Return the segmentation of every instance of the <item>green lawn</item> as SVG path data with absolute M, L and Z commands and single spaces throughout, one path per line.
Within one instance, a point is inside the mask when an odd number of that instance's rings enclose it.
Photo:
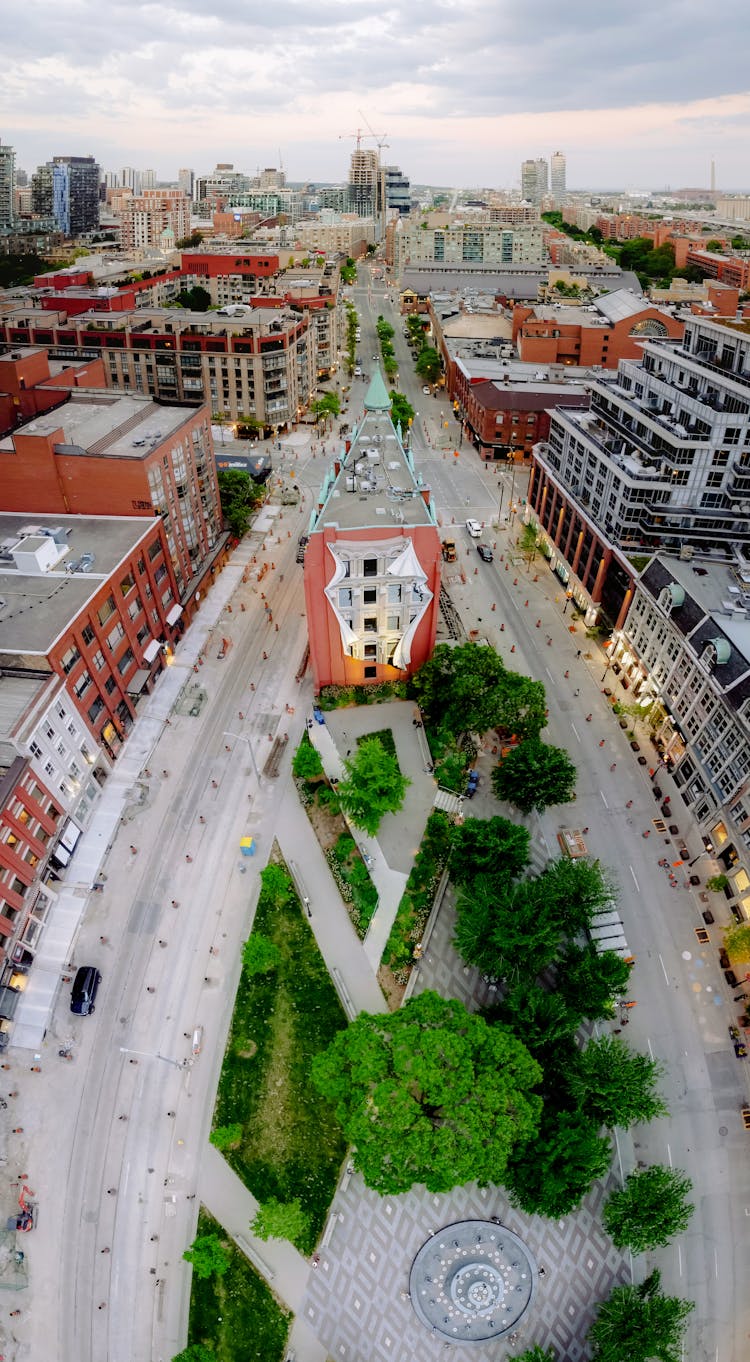
M 413 961 L 414 947 L 421 938 L 432 906 L 439 881 L 450 854 L 452 823 L 446 814 L 436 810 L 428 818 L 422 842 L 409 876 L 383 956 L 383 964 L 387 965 L 399 983 L 406 983 Z
M 311 1084 L 310 1070 L 313 1057 L 325 1048 L 347 1022 L 307 921 L 289 879 L 288 890 L 277 907 L 264 887 L 259 900 L 253 929 L 277 944 L 281 963 L 270 973 L 240 980 L 230 1035 L 221 1073 L 213 1127 L 241 1123 L 243 1136 L 237 1146 L 225 1151 L 225 1157 L 254 1195 L 262 1202 L 272 1195 L 285 1203 L 298 1197 L 311 1223 L 309 1242 L 298 1247 L 310 1253 L 323 1227 L 345 1151 L 344 1139 L 329 1105 Z
M 391 728 L 388 728 L 362 734 L 356 740 L 358 745 L 373 738 L 378 740 L 386 752 L 393 757 L 397 757 L 395 742 Z
M 333 847 L 326 852 L 326 857 L 345 901 L 351 904 L 350 916 L 360 939 L 364 939 L 378 904 L 378 894 L 353 837 L 347 831 L 339 837 Z
M 193 1273 L 189 1323 L 189 1344 L 201 1344 L 210 1349 L 218 1362 L 280 1362 L 284 1358 L 290 1315 L 279 1305 L 270 1288 L 212 1217 L 202 1207 L 199 1218 L 197 1236 L 217 1233 L 230 1251 L 230 1267 L 224 1276 L 201 1280 Z

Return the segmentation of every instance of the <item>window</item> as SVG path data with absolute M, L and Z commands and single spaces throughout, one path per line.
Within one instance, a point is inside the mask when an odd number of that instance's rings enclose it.
M 63 655 L 61 659 L 61 663 L 64 673 L 68 674 L 80 659 L 80 654 L 78 650 L 75 646 L 70 646 Z
M 84 626 L 82 633 L 82 640 L 86 646 L 90 646 L 95 641 L 95 636 L 93 628 L 88 624 Z
M 55 767 L 53 763 L 47 762 L 45 765 L 45 773 L 49 776 L 55 776 Z
M 167 575 L 167 570 L 166 566 L 162 563 L 156 571 L 155 576 L 155 581 L 158 585 Z
M 373 665 L 369 665 L 364 667 L 364 677 L 367 679 L 375 679 L 377 675 L 377 667 Z
M 105 659 L 101 650 L 97 650 L 93 656 L 92 663 L 97 670 L 101 670 L 105 665 Z
M 398 584 L 389 584 L 387 590 L 387 599 L 389 604 L 400 604 L 402 599 L 402 587 Z
M 368 605 L 376 604 L 377 598 L 377 590 L 373 588 L 363 589 L 363 604 Z
M 76 681 L 73 686 L 74 694 L 80 699 L 83 695 L 88 687 L 91 683 L 91 675 L 85 670 L 80 677 Z M 75 732 L 74 726 L 72 731 Z
M 125 673 L 134 661 L 134 655 L 131 649 L 129 647 L 117 662 L 117 669 L 121 676 Z
M 33 756 L 40 758 L 42 754 L 42 750 L 38 743 L 32 741 L 30 745 L 30 750 Z
M 48 723 L 45 723 L 43 730 L 46 738 L 50 741 L 54 739 L 55 735 L 55 731 L 52 725 Z
M 111 675 L 106 678 L 104 685 L 105 690 L 108 694 L 112 694 L 116 687 L 116 683 L 114 678 Z
M 67 723 L 67 730 L 73 737 L 77 737 L 77 730 L 76 726 L 73 722 Z
M 400 616 L 397 614 L 387 615 L 386 622 L 386 628 L 390 631 L 397 631 L 400 627 Z
M 107 643 L 110 650 L 114 651 L 118 643 L 124 638 L 124 629 L 119 620 L 107 637 Z
M 88 716 L 90 721 L 94 723 L 104 708 L 104 701 L 98 696 L 88 710 Z
M 160 555 L 162 548 L 160 540 L 157 538 L 148 546 L 148 556 L 150 561 L 152 562 Z
M 338 600 L 339 608 L 352 607 L 352 590 L 349 588 L 340 588 L 338 594 Z
M 143 607 L 140 596 L 136 595 L 132 601 L 128 604 L 128 615 L 131 620 L 135 620 L 138 614 L 142 611 Z
M 377 655 L 377 643 L 369 643 L 364 645 L 364 657 L 367 659 L 376 659 Z
M 107 621 L 115 611 L 115 606 L 114 597 L 109 596 L 98 612 L 98 620 L 103 627 Z
M 123 596 L 127 596 L 133 588 L 135 584 L 132 573 L 128 572 L 124 578 L 120 581 L 119 586 L 120 591 Z
M 378 560 L 375 558 L 369 558 L 363 560 L 363 577 L 372 577 L 377 576 L 378 564 Z
M 364 632 L 377 632 L 377 617 L 364 617 Z

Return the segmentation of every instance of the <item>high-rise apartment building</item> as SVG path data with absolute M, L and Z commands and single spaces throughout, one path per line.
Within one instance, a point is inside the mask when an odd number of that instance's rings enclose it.
M 181 168 L 178 171 L 177 186 L 191 201 L 193 197 L 195 182 L 195 175 L 192 168 Z
M 562 152 L 558 151 L 552 154 L 550 161 L 550 189 L 556 208 L 560 208 L 565 201 L 566 193 L 566 163 L 565 156 Z
M 52 167 L 49 162 L 38 167 L 31 177 L 32 211 L 36 216 L 51 219 L 53 215 L 53 182 Z
M 0 231 L 13 228 L 15 214 L 14 203 L 15 175 L 15 149 L 7 145 L 0 144 Z
M 400 215 L 405 216 L 409 214 L 411 207 L 411 199 L 410 182 L 407 176 L 396 166 L 385 166 L 384 170 L 385 182 L 385 207 L 397 210 Z
M 651 321 L 638 333 L 644 341 L 642 359 L 622 359 L 615 378 L 598 377 L 590 384 L 591 406 L 589 412 L 553 411 L 548 440 L 535 447 L 528 499 L 546 543 L 546 554 L 592 624 L 601 610 L 616 627 L 621 624 L 632 596 L 635 572 L 630 557 L 659 549 L 674 552 L 702 552 L 729 559 L 750 542 L 750 336 L 728 325 L 696 316 L 687 319 L 682 344 L 649 338 Z
M 547 161 L 543 158 L 529 159 L 522 162 L 521 171 L 521 194 L 524 201 L 537 205 L 548 191 L 548 168 Z
M 378 152 L 357 147 L 352 153 L 348 178 L 349 190 L 349 209 L 361 217 L 379 218 L 383 204 L 383 179 Z
M 133 197 L 122 210 L 122 247 L 126 251 L 165 247 L 172 246 L 190 234 L 190 200 L 180 188 L 146 189 L 142 195 Z
M 76 236 L 95 230 L 99 222 L 99 183 L 100 169 L 93 157 L 62 157 L 54 157 L 51 166 L 52 192 L 52 212 L 60 230 L 67 236 Z
M 154 169 L 145 169 L 142 174 L 142 187 L 143 191 L 154 189 L 156 184 L 156 173 Z

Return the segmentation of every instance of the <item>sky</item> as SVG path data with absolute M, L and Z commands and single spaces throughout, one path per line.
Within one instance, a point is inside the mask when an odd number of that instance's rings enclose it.
M 712 158 L 719 190 L 750 188 L 750 82 L 748 0 L 632 0 L 615 4 L 576 0 L 399 0 L 212 0 L 4 0 L 0 89 L 0 140 L 16 147 L 18 165 L 30 171 L 54 155 L 94 155 L 105 170 L 154 167 L 158 179 L 172 180 L 183 165 L 203 174 L 221 160 L 249 173 L 282 162 L 289 180 L 343 181 L 358 128 L 385 138 L 383 160 L 400 166 L 414 183 L 506 189 L 519 187 L 521 159 L 565 152 L 569 188 L 646 189 L 709 186 Z

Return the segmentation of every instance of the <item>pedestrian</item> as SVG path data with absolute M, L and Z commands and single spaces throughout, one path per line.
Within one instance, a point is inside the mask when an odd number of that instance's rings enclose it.
M 98 1310 L 100 1311 L 105 1309 L 106 1307 L 106 1302 L 100 1302 L 98 1306 Z
M 131 854 L 136 855 L 138 852 L 138 848 L 135 846 L 131 844 L 130 846 L 130 850 Z
M 164 948 L 166 948 L 167 944 L 166 940 L 159 939 L 158 943 L 159 947 Z
M 610 767 L 610 772 L 614 772 L 616 768 L 616 762 L 613 762 Z
M 190 1194 L 185 1198 L 188 1200 L 192 1200 L 196 1199 L 196 1194 Z
M 569 678 L 569 670 L 566 670 L 564 673 L 564 678 L 567 679 Z
M 589 833 L 589 827 L 587 826 L 582 828 L 582 834 L 585 835 Z
M 171 906 L 176 909 L 179 905 L 179 901 L 173 899 L 172 901 L 171 899 Z
M 193 859 L 191 855 L 187 854 L 186 853 L 185 859 L 187 863 L 192 863 Z
M 118 1118 L 118 1120 L 122 1122 L 128 1120 L 128 1118 L 126 1114 L 121 1114 Z
M 100 1250 L 101 1254 L 107 1255 L 110 1254 L 111 1251 L 109 1247 L 104 1247 Z
M 154 1234 L 150 1236 L 150 1242 L 156 1242 L 158 1239 L 158 1235 Z
M 586 722 L 591 722 L 592 720 L 592 714 L 590 713 L 584 717 L 586 717 Z
M 650 830 L 647 830 L 642 833 L 642 838 L 647 839 L 650 835 Z
M 580 694 L 580 690 L 576 689 L 574 692 L 574 698 L 577 698 Z
M 110 1187 L 112 1188 L 107 1189 L 107 1194 L 113 1196 L 111 1195 L 116 1195 L 117 1189 L 114 1187 Z
M 605 745 L 605 741 L 603 738 L 599 743 L 599 747 L 601 748 Z
M 174 1111 L 170 1110 L 167 1113 L 168 1118 L 174 1118 L 176 1114 Z
M 631 808 L 633 804 L 633 800 L 631 799 L 626 802 L 625 808 L 629 809 Z
M 581 657 L 581 649 L 578 649 L 577 652 L 576 656 L 579 658 Z
M 169 773 L 167 769 L 163 769 L 162 771 L 162 775 L 165 779 L 166 778 L 168 777 Z

